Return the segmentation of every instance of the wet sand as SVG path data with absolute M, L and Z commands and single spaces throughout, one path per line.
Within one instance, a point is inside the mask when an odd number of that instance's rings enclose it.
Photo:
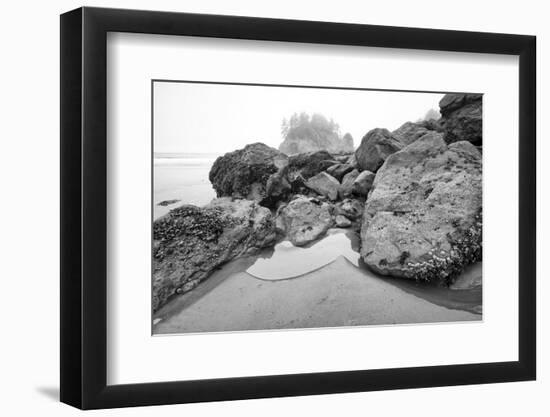
M 238 260 L 227 265 L 194 290 L 173 300 L 155 314 L 154 319 L 153 334 L 160 334 L 278 329 L 312 328 L 365 325 L 425 323 L 481 320 L 481 314 L 463 309 L 448 308 L 441 296 L 433 295 L 440 302 L 417 296 L 423 291 L 410 282 L 403 289 L 390 280 L 382 279 L 369 271 L 354 265 L 343 256 L 338 256 L 334 261 L 314 271 L 292 278 L 274 280 L 259 279 L 245 272 L 257 260 L 253 258 Z M 447 294 L 454 290 L 442 288 Z M 429 292 L 432 288 L 423 288 Z

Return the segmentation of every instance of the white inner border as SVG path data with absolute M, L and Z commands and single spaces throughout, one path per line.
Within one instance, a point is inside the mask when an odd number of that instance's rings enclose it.
M 518 359 L 518 57 L 497 55 L 300 44 L 289 43 L 112 33 L 108 35 L 108 289 L 108 384 L 136 383 L 244 376 L 509 361 Z M 463 91 L 484 93 L 484 254 L 484 279 L 483 322 L 470 323 L 357 327 L 332 329 L 199 334 L 175 336 L 151 337 L 150 286 L 151 257 L 151 79 L 169 79 L 437 91 Z

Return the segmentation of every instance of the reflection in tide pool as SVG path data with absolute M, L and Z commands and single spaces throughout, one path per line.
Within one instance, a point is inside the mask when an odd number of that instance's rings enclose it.
M 268 280 L 279 280 L 297 277 L 318 269 L 330 263 L 340 256 L 343 256 L 356 266 L 358 266 L 359 259 L 358 246 L 358 238 L 355 233 L 337 229 L 331 229 L 324 238 L 309 246 L 303 247 L 295 247 L 290 241 L 284 241 L 277 244 L 271 252 L 273 254 L 258 258 L 254 264 L 247 269 L 247 272 L 257 278 Z

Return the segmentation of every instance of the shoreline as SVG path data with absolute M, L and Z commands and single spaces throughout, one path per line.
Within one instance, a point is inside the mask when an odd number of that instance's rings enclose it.
M 299 275 L 274 279 L 264 279 L 247 272 L 257 261 L 273 255 L 273 247 L 253 256 L 247 256 L 232 260 L 213 272 L 209 278 L 190 291 L 174 297 L 153 315 L 153 334 L 198 333 L 205 332 L 283 329 L 302 329 L 316 327 L 326 327 L 428 323 L 440 323 L 456 321 L 482 321 L 481 298 L 482 284 L 471 277 L 478 273 L 481 277 L 481 263 L 471 265 L 457 280 L 456 288 L 444 287 L 434 283 L 418 283 L 409 280 L 380 276 L 360 263 L 358 267 L 341 254 L 327 263 Z M 329 238 L 330 234 L 312 244 L 311 248 Z M 295 248 L 294 255 L 301 256 L 302 248 Z M 339 230 L 344 235 L 352 232 Z
M 329 327 L 426 323 L 437 323 L 482 320 L 482 314 L 437 304 L 401 288 L 390 281 L 395 279 L 383 279 L 370 272 L 357 267 L 341 256 L 327 265 L 298 277 L 276 281 L 260 280 L 244 271 L 253 262 L 255 258 L 242 258 L 231 262 L 215 272 L 209 279 L 191 291 L 176 297 L 160 309 L 154 316 L 153 334 L 195 333 L 208 332 L 283 329 L 300 329 Z

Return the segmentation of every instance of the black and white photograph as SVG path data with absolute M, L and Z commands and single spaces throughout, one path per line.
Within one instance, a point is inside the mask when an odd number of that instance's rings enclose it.
M 550 125 L 544 117 L 550 107 L 550 25 L 543 1 L 501 2 L 463 1 L 447 5 L 439 0 L 360 2 L 213 0 L 28 1 L 3 3 L 2 145 L 3 314 L 1 416 L 74 416 L 89 410 L 93 417 L 182 417 L 344 417 L 356 415 L 421 417 L 508 416 L 548 417 L 550 326 L 550 280 L 542 277 L 550 242 L 550 166 Z
M 482 321 L 482 251 L 483 95 L 475 92 L 435 92 L 379 90 L 317 86 L 271 85 L 179 80 L 152 80 L 152 299 L 152 334 L 172 334 L 456 322 Z

